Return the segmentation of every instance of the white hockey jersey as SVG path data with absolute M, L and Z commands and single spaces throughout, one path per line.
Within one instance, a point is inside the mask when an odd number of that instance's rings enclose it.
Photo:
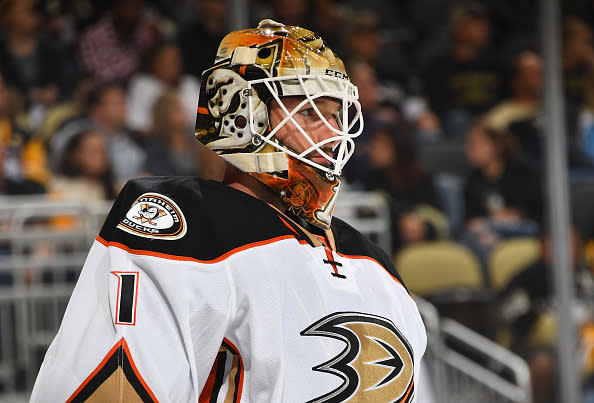
M 129 182 L 119 196 L 87 258 L 58 333 L 46 355 L 33 391 L 31 402 L 315 402 L 414 402 L 420 361 L 426 346 L 426 333 L 416 306 L 387 257 L 378 247 L 342 221 L 334 218 L 329 248 L 297 224 L 262 201 L 217 182 L 188 177 L 139 179 Z

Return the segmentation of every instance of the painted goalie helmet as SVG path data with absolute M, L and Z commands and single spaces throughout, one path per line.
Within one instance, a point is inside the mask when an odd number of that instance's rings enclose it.
M 343 167 L 354 151 L 354 138 L 362 132 L 363 124 L 357 89 L 349 80 L 342 62 L 315 33 L 299 27 L 285 26 L 270 20 L 264 20 L 255 28 L 230 33 L 221 42 L 213 67 L 205 71 L 202 75 L 195 134 L 199 141 L 241 170 L 246 172 L 277 193 L 288 210 L 311 224 L 323 229 L 329 228 L 340 184 L 340 177 Z M 316 143 L 295 119 L 295 114 L 305 107 L 311 108 L 333 134 Z M 275 135 L 285 124 L 294 125 L 297 134 L 304 137 L 309 147 L 304 150 L 295 150 L 280 142 Z M 335 121 L 326 118 L 316 105 L 320 98 L 327 98 L 338 102 L 339 108 Z M 270 104 L 275 101 L 282 111 L 284 118 L 272 128 L 270 121 Z M 288 107 L 282 102 L 285 97 L 292 97 L 300 101 L 294 106 Z M 326 163 L 319 163 L 321 155 Z

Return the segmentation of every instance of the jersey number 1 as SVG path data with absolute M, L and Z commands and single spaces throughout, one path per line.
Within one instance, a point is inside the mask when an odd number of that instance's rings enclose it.
M 118 289 L 117 291 L 115 325 L 135 325 L 136 319 L 136 311 L 138 288 L 139 272 L 121 272 L 111 271 L 118 279 Z

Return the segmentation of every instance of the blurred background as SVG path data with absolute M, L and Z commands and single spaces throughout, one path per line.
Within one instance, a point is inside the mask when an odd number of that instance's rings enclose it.
M 45 351 L 54 335 L 87 252 L 113 200 L 127 180 L 146 175 L 200 175 L 208 173 L 192 139 L 201 72 L 212 64 L 220 39 L 231 29 L 255 26 L 264 17 L 314 30 L 344 59 L 350 78 L 358 87 L 366 125 L 344 174 L 345 189 L 335 213 L 367 233 L 390 255 L 411 291 L 416 294 L 429 334 L 427 366 L 431 387 L 424 402 L 558 402 L 559 396 L 555 303 L 552 275 L 551 226 L 547 218 L 547 162 L 545 150 L 544 76 L 537 4 L 528 1 L 370 0 L 179 0 L 0 0 L 0 401 L 26 401 Z M 594 402 L 594 44 L 594 3 L 590 0 L 562 0 L 560 56 L 566 149 L 560 151 L 567 158 L 571 224 L 568 239 L 574 290 L 571 316 L 577 328 L 574 358 L 584 403 Z

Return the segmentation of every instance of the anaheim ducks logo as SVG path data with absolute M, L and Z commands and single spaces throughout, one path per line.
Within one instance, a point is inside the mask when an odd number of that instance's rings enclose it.
M 389 319 L 378 316 L 354 312 L 333 313 L 318 321 L 303 331 L 300 335 L 331 337 L 345 342 L 346 346 L 337 357 L 313 368 L 314 371 L 326 372 L 339 376 L 344 382 L 337 388 L 324 395 L 309 401 L 308 403 L 331 402 L 365 402 L 369 401 L 407 403 L 412 401 L 414 394 L 414 366 L 413 351 L 407 340 Z
M 168 240 L 178 239 L 184 236 L 187 230 L 185 218 L 177 205 L 174 201 L 163 195 L 156 193 L 145 193 L 135 200 L 125 216 L 116 227 L 131 234 L 149 238 L 170 239 Z
M 142 223 L 147 222 L 155 227 L 157 224 L 153 221 L 161 217 L 166 215 L 165 211 L 157 207 L 151 205 L 147 203 L 143 203 L 138 211 L 138 216 L 133 216 L 134 219 L 138 220 Z
M 307 205 L 311 197 L 311 190 L 307 183 L 303 182 L 298 182 L 287 187 L 286 195 L 282 198 L 290 205 L 292 209 L 301 209 L 305 210 L 308 206 Z

